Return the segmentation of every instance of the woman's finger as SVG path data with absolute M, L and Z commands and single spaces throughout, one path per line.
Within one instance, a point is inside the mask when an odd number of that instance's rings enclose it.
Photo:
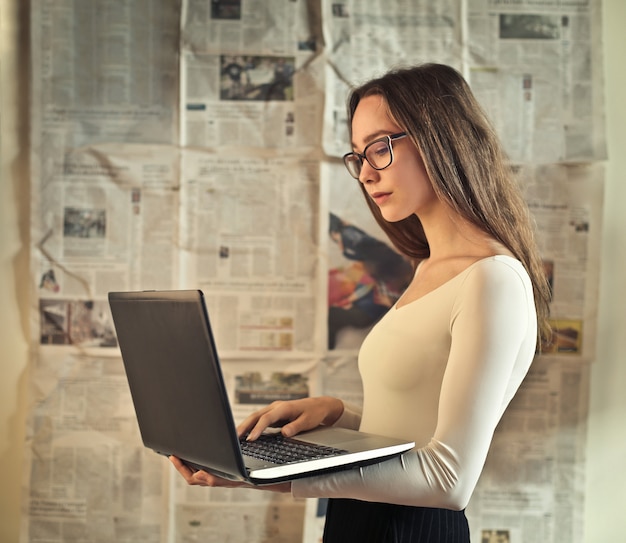
M 216 476 L 202 470 L 196 470 L 187 466 L 178 458 L 174 456 L 170 456 L 169 459 L 176 469 L 183 477 L 189 485 L 194 486 L 225 487 L 231 488 L 243 486 L 250 486 L 243 482 L 237 481 L 233 481 Z
M 291 424 L 302 415 L 302 410 L 296 402 L 275 402 L 272 409 L 265 412 L 259 416 L 255 424 L 249 429 L 248 440 L 256 440 L 267 428 L 274 427 L 284 427 Z
M 279 427 L 292 420 L 291 409 L 289 405 L 292 402 L 283 402 L 277 401 L 257 411 L 249 416 L 237 427 L 238 435 L 242 436 L 248 433 L 250 439 L 255 439 L 266 429 L 272 427 Z
M 174 456 L 169 457 L 170 462 L 174 465 L 175 469 L 181 474 L 188 484 L 193 484 L 195 471 L 185 464 L 178 458 Z
M 255 440 L 269 427 L 282 427 L 282 434 L 289 437 L 304 431 L 312 429 L 322 424 L 333 424 L 338 418 L 343 410 L 343 402 L 334 398 L 324 397 L 309 398 L 287 401 L 277 401 L 257 411 L 249 416 L 238 426 L 237 431 L 240 436 L 247 435 L 248 440 Z
M 249 432 L 257 423 L 260 417 L 262 416 L 273 408 L 273 404 L 272 404 L 260 409 L 251 414 L 242 421 L 237 427 L 238 436 L 242 436 Z

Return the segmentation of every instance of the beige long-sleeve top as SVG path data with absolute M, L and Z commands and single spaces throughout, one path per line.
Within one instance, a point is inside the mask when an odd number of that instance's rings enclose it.
M 537 323 L 531 281 L 520 262 L 508 256 L 499 255 L 480 260 L 432 292 L 401 307 L 393 306 L 366 337 L 359 354 L 359 369 L 363 380 L 364 398 L 362 414 L 348 405 L 337 424 L 370 432 L 410 439 L 416 442 L 415 449 L 399 457 L 366 467 L 298 480 L 292 483 L 292 494 L 297 497 L 337 497 L 389 503 L 460 510 L 466 507 L 481 473 L 496 426 L 527 372 L 535 354 Z

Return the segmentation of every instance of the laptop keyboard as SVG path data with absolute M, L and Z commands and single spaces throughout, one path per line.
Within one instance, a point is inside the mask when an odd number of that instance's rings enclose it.
M 285 464 L 316 459 L 343 454 L 349 452 L 345 450 L 326 446 L 295 441 L 285 437 L 280 434 L 262 434 L 259 438 L 254 441 L 246 441 L 244 438 L 240 440 L 241 449 L 243 454 L 255 458 L 277 464 Z

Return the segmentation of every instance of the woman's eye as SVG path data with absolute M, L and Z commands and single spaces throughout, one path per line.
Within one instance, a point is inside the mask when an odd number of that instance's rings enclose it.
M 389 151 L 389 149 L 385 142 L 376 142 L 369 148 L 369 152 L 372 156 L 379 157 L 387 155 Z

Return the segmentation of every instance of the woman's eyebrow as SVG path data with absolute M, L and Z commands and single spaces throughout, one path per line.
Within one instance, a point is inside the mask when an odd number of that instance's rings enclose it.
M 366 142 L 365 146 L 375 140 L 380 138 L 394 133 L 394 131 L 384 130 L 378 130 L 370 134 L 365 137 L 364 140 Z M 353 149 L 358 148 L 354 141 L 351 141 L 351 145 Z

